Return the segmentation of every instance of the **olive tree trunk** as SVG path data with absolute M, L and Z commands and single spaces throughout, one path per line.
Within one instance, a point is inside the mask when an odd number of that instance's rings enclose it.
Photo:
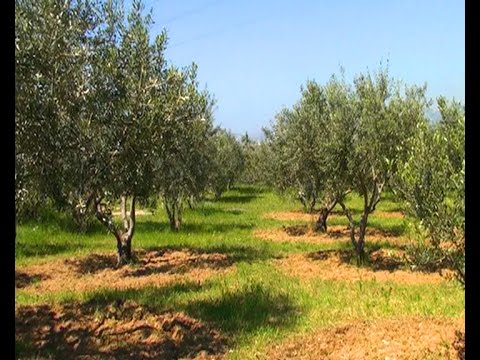
M 321 208 L 317 219 L 314 226 L 314 231 L 319 232 L 327 232 L 327 220 L 329 215 L 332 211 L 338 202 L 338 200 L 334 200 L 333 202 Z
M 101 201 L 103 197 L 96 198 L 95 202 L 96 218 L 107 228 L 109 232 L 115 236 L 117 243 L 117 266 L 124 265 L 132 260 L 132 255 L 131 244 L 135 229 L 135 207 L 136 195 L 132 196 L 129 213 L 127 215 L 127 196 L 123 195 L 121 198 L 122 201 L 121 206 L 123 225 L 123 229 L 119 228 L 114 222 L 111 212 Z
M 181 200 L 177 199 L 172 199 L 174 200 L 165 200 L 165 208 L 169 219 L 170 227 L 171 230 L 176 232 L 180 230 L 182 222 L 182 209 L 183 211 Z
M 343 201 L 338 204 L 340 204 L 349 222 L 350 236 L 351 241 L 356 253 L 360 259 L 364 259 L 365 255 L 365 251 L 364 249 L 366 229 L 368 220 L 368 216 L 370 212 L 370 209 L 364 208 L 360 222 L 358 226 L 358 235 L 356 232 L 356 225 L 353 217 L 350 211 L 346 207 Z
M 351 241 L 356 253 L 362 261 L 365 257 L 365 252 L 364 248 L 365 242 L 365 238 L 369 214 L 375 210 L 376 206 L 380 200 L 380 196 L 384 186 L 385 182 L 380 182 L 376 180 L 372 183 L 372 188 L 369 192 L 366 186 L 363 186 L 363 190 L 362 194 L 364 199 L 364 204 L 361 218 L 358 227 L 358 235 L 356 232 L 356 225 L 351 212 L 345 205 L 343 200 L 338 202 L 347 218 L 349 223 L 350 235 Z

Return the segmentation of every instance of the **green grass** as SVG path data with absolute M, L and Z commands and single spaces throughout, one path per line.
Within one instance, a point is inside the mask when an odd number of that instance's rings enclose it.
M 16 304 L 62 303 L 76 300 L 102 309 L 102 305 L 117 299 L 132 299 L 155 311 L 181 311 L 212 324 L 229 337 L 232 350 L 228 355 L 233 359 L 255 358 L 256 354 L 261 354 L 264 347 L 293 333 L 306 332 L 317 328 L 351 320 L 411 316 L 436 317 L 459 317 L 464 312 L 464 292 L 456 283 L 444 282 L 437 284 L 407 285 L 391 282 L 360 281 L 352 282 L 313 280 L 306 282 L 287 275 L 274 266 L 271 260 L 289 254 L 350 246 L 346 243 L 322 245 L 302 243 L 283 243 L 260 240 L 252 235 L 254 229 L 279 227 L 286 222 L 262 218 L 262 214 L 275 211 L 300 210 L 300 204 L 281 197 L 266 189 L 243 186 L 229 192 L 218 201 L 208 199 L 194 210 L 186 209 L 184 217 L 184 226 L 179 233 L 170 232 L 165 214 L 160 210 L 153 215 L 137 216 L 138 224 L 133 242 L 133 248 L 184 247 L 227 254 L 234 260 L 237 270 L 221 276 L 214 276 L 201 285 L 188 281 L 160 287 L 147 287 L 131 290 L 98 289 L 87 293 L 64 292 L 33 295 L 20 289 L 16 291 Z M 16 260 L 17 266 L 94 252 L 115 252 L 115 239 L 98 226 L 86 234 L 77 234 L 62 216 L 51 216 L 46 222 L 17 225 Z M 377 217 L 373 214 L 368 221 L 370 226 L 404 236 L 407 222 L 402 219 Z M 388 193 L 386 199 L 379 203 L 378 211 L 399 211 L 403 207 Z M 358 213 L 361 209 L 361 198 L 350 194 L 348 204 Z M 330 224 L 347 224 L 346 218 L 340 217 L 330 219 Z M 21 352 L 28 352 L 29 344 L 16 343 Z

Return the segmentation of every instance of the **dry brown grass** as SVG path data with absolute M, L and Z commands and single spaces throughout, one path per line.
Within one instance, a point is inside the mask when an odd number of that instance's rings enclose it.
M 455 330 L 464 329 L 464 318 L 453 319 L 401 318 L 351 322 L 337 326 L 324 328 L 306 335 L 295 336 L 278 345 L 271 346 L 268 350 L 267 354 L 268 359 L 325 359 L 338 360 L 342 359 L 359 360 L 363 359 L 388 360 L 409 360 L 424 359 L 429 357 L 445 359 L 456 359 L 457 355 L 453 345 L 455 338 Z
M 350 231 L 347 226 L 339 225 L 334 225 L 328 226 L 328 231 L 325 233 L 315 233 L 312 229 L 307 227 L 305 233 L 301 235 L 289 235 L 294 233 L 288 230 L 291 228 L 300 226 L 296 225 L 289 227 L 266 229 L 261 229 L 254 231 L 254 235 L 258 237 L 266 240 L 282 242 L 302 242 L 318 244 L 350 241 Z M 399 245 L 405 245 L 409 243 L 409 240 L 405 237 L 401 236 L 397 236 L 391 233 L 373 228 L 369 227 L 366 231 L 366 241 L 369 243 L 374 243 L 387 241 Z
M 213 275 L 233 271 L 232 262 L 226 255 L 219 253 L 204 253 L 187 249 L 178 250 L 165 248 L 161 250 L 153 251 L 146 251 L 138 250 L 135 254 L 137 258 L 136 263 L 118 268 L 115 267 L 116 257 L 112 254 L 100 254 L 96 253 L 83 257 L 79 257 L 62 260 L 55 260 L 44 263 L 16 268 L 16 287 L 28 293 L 39 293 L 63 291 L 76 291 L 80 292 L 102 288 L 122 289 L 129 288 L 139 288 L 148 285 L 163 285 L 182 280 L 190 280 L 200 282 Z
M 152 212 L 147 210 L 140 209 L 136 209 L 135 212 L 135 216 L 139 216 L 152 215 Z M 120 210 L 114 210 L 116 211 L 112 211 L 112 215 L 115 216 L 121 216 L 122 214 Z
M 91 306 L 75 303 L 63 306 L 52 307 L 48 305 L 18 307 L 15 315 L 16 339 L 30 344 L 38 351 L 54 352 L 58 358 L 69 359 L 222 359 L 226 350 L 226 339 L 217 331 L 205 324 L 183 313 L 175 312 L 156 314 L 130 301 L 117 301 L 105 306 L 100 314 Z
M 313 222 L 317 219 L 318 215 L 317 213 L 306 213 L 299 211 L 292 211 L 288 212 L 275 212 L 264 214 L 262 217 L 266 219 L 271 219 L 281 221 L 296 221 Z M 403 213 L 398 211 L 391 211 L 391 212 L 376 210 L 371 216 L 383 218 L 391 218 L 402 219 L 405 217 Z M 329 215 L 328 219 L 341 218 L 345 216 L 340 212 L 336 212 Z
M 339 281 L 365 281 L 369 280 L 384 281 L 392 281 L 407 284 L 434 283 L 439 283 L 447 279 L 439 273 L 412 272 L 414 271 L 398 269 L 401 265 L 401 255 L 399 251 L 387 250 L 381 250 L 370 254 L 371 264 L 369 267 L 361 267 L 350 264 L 352 252 L 347 250 L 343 251 L 325 251 L 308 254 L 294 254 L 282 259 L 273 260 L 285 273 L 295 276 L 305 281 L 316 279 Z

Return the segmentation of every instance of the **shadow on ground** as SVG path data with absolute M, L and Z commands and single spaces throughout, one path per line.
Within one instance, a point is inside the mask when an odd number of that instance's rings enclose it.
M 186 307 L 186 311 L 194 316 L 213 323 L 226 332 L 233 335 L 240 332 L 245 333 L 252 332 L 258 328 L 267 326 L 276 327 L 283 327 L 294 325 L 296 321 L 298 313 L 298 308 L 287 294 L 276 294 L 258 284 L 254 284 L 236 292 L 226 292 L 221 298 L 203 300 L 199 300 L 189 303 Z
M 207 325 L 183 313 L 173 312 L 155 313 L 131 301 L 116 300 L 105 305 L 101 312 L 90 303 L 72 303 L 53 309 L 49 305 L 29 306 L 18 309 L 16 313 L 16 346 L 17 358 L 21 356 L 52 356 L 59 359 L 78 359 L 82 358 L 109 359 L 138 359 L 142 358 L 157 359 L 191 359 L 195 358 L 210 359 L 221 359 L 226 350 L 226 340 L 219 332 Z
M 35 242 L 21 243 L 17 242 L 15 245 L 16 256 L 30 257 L 39 256 L 54 255 L 70 251 L 73 249 L 71 248 L 80 249 L 86 246 L 80 242 L 70 243 L 51 243 Z
M 216 207 L 199 207 L 195 209 L 195 213 L 202 215 L 206 217 L 218 214 L 225 215 L 240 215 L 245 213 L 246 211 L 245 209 L 233 207 L 224 209 Z
M 29 274 L 19 271 L 15 271 L 15 287 L 18 288 L 23 288 L 34 283 L 44 280 L 48 278 L 48 276 L 41 274 Z
M 229 195 L 223 196 L 215 202 L 224 203 L 238 203 L 242 204 L 250 202 L 258 198 L 262 198 L 262 195 L 250 195 L 246 194 L 248 195 Z
M 160 287 L 150 287 L 142 289 L 114 290 L 105 290 L 88 294 L 86 303 L 71 303 L 53 308 L 48 305 L 20 307 L 16 312 L 16 340 L 17 356 L 52 356 L 56 358 L 75 358 L 130 359 L 148 358 L 163 359 L 191 359 L 195 358 L 210 359 L 222 359 L 229 346 L 234 344 L 236 335 L 252 332 L 259 328 L 268 326 L 277 328 L 295 324 L 298 310 L 288 295 L 278 295 L 258 284 L 249 285 L 234 291 L 223 292 L 218 296 L 197 298 L 198 292 L 208 289 L 212 284 L 201 285 L 191 282 Z M 172 297 L 182 295 L 195 300 L 186 303 L 171 301 Z M 170 310 L 173 305 L 176 311 Z
M 252 262 L 272 258 L 273 254 L 250 247 L 234 246 L 218 246 L 203 248 L 177 245 L 179 246 L 151 247 L 134 250 L 133 259 L 131 264 L 123 275 L 126 276 L 147 276 L 153 274 L 181 274 L 186 273 L 194 269 L 210 269 L 214 270 L 228 267 L 239 261 Z M 116 269 L 116 256 L 113 254 L 90 254 L 86 256 L 64 260 L 65 264 L 70 265 L 78 274 L 92 274 L 109 269 Z M 28 284 L 26 277 L 22 282 Z
M 227 222 L 217 223 L 206 223 L 184 222 L 180 228 L 179 233 L 200 234 L 209 234 L 213 232 L 229 232 L 237 230 L 246 230 L 254 228 L 255 225 L 250 223 Z M 170 228 L 168 223 L 163 221 L 144 221 L 142 222 L 138 222 L 136 230 L 137 231 L 143 234 L 149 234 L 161 232 L 169 232 Z
M 231 190 L 233 190 L 241 194 L 263 194 L 267 192 L 268 190 L 265 189 L 257 186 L 243 186 L 239 187 L 236 187 Z
M 390 271 L 394 271 L 406 267 L 407 265 L 406 261 L 402 258 L 398 256 L 386 255 L 382 250 L 368 250 L 366 253 L 366 257 L 362 262 L 353 250 L 347 249 L 349 250 L 323 250 L 308 254 L 307 257 L 313 260 L 326 260 L 333 257 L 337 257 L 342 263 L 350 265 L 355 265 L 368 268 L 374 271 L 381 271 L 385 270 Z
M 388 271 L 393 272 L 397 270 L 411 270 L 411 264 L 404 250 L 398 249 L 387 249 L 381 248 L 378 246 L 373 246 L 366 250 L 366 256 L 361 261 L 353 249 L 329 250 L 323 250 L 307 254 L 307 258 L 319 261 L 326 260 L 335 257 L 345 264 L 367 268 L 373 271 Z M 433 273 L 438 271 L 437 267 L 429 269 L 418 269 L 419 272 L 429 273 Z

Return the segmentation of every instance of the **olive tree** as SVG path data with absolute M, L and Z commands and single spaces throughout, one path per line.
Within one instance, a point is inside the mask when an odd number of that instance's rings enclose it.
M 321 203 L 321 207 L 315 227 L 316 231 L 327 231 L 327 217 L 339 201 L 343 199 L 349 191 L 349 184 L 346 177 L 347 173 L 346 152 L 350 143 L 351 131 L 347 126 L 349 122 L 346 118 L 352 116 L 352 101 L 345 83 L 333 77 L 325 87 L 313 81 L 309 81 L 302 90 L 301 99 L 292 109 L 285 109 L 277 115 L 271 130 L 266 130 L 266 136 L 273 153 L 273 170 L 276 187 L 282 191 L 294 190 L 307 211 L 312 212 L 317 203 Z
M 81 144 L 80 128 L 83 111 L 89 91 L 85 74 L 91 53 L 92 39 L 91 33 L 97 28 L 99 20 L 93 3 L 86 1 L 16 0 L 15 6 L 15 185 L 17 215 L 21 218 L 22 210 L 28 210 L 27 203 L 40 205 L 50 198 L 59 209 L 69 206 L 74 210 L 72 192 L 81 185 L 83 167 L 66 160 L 77 154 Z
M 163 130 L 155 145 L 155 186 L 163 201 L 169 220 L 171 229 L 177 231 L 181 228 L 184 204 L 191 198 L 198 198 L 205 190 L 208 185 L 215 148 L 212 139 L 214 131 L 212 110 L 214 102 L 211 96 L 206 90 L 200 92 L 196 78 L 197 67 L 194 63 L 191 67 L 181 70 L 172 67 L 167 73 L 167 81 L 166 100 L 163 112 L 165 119 Z
M 98 31 L 98 43 L 90 70 L 91 102 L 83 126 L 83 132 L 86 140 L 83 150 L 88 156 L 91 175 L 88 188 L 89 192 L 85 207 L 92 203 L 97 219 L 116 237 L 117 244 L 118 264 L 131 260 L 131 244 L 135 229 L 135 205 L 138 196 L 147 197 L 153 190 L 153 169 L 151 135 L 159 132 L 163 124 L 163 117 L 159 116 L 164 102 L 163 89 L 165 66 L 163 55 L 166 37 L 161 33 L 151 45 L 148 28 L 151 21 L 150 16 L 142 16 L 143 6 L 140 1 L 134 1 L 126 20 L 120 3 L 108 2 L 104 6 L 105 26 Z M 121 199 L 122 225 L 115 224 L 112 214 L 112 206 L 117 199 Z
M 240 143 L 243 155 L 243 169 L 239 177 L 238 181 L 245 184 L 270 185 L 272 184 L 271 162 L 272 161 L 270 149 L 265 141 L 252 139 L 246 132 L 245 134 L 241 136 Z
M 354 116 L 348 117 L 351 122 L 349 126 L 353 131 L 352 142 L 348 154 L 349 180 L 351 184 L 351 189 L 357 192 L 363 199 L 363 208 L 358 226 L 352 213 L 343 200 L 339 202 L 349 222 L 351 241 L 358 255 L 363 258 L 366 231 L 369 216 L 375 209 L 380 200 L 385 186 L 397 170 L 399 161 L 406 156 L 408 140 L 414 136 L 418 126 L 424 119 L 425 108 L 428 103 L 425 97 L 426 87 L 406 87 L 402 94 L 400 84 L 393 81 L 385 69 L 381 69 L 375 74 L 368 73 L 357 76 L 354 82 L 355 97 Z
M 407 203 L 409 212 L 419 223 L 418 229 L 421 236 L 420 240 L 427 240 L 426 247 L 447 260 L 454 269 L 457 280 L 463 285 L 465 284 L 465 116 L 460 104 L 454 101 L 449 102 L 441 96 L 437 101 L 438 107 L 441 114 L 441 119 L 438 124 L 422 123 L 415 138 L 411 140 L 407 159 L 403 162 L 399 172 L 395 178 L 395 189 Z M 416 251 L 421 250 L 421 245 Z
M 234 135 L 223 129 L 218 129 L 213 138 L 215 146 L 213 160 L 213 167 L 211 171 L 210 182 L 210 186 L 215 194 L 215 198 L 219 199 L 222 193 L 231 188 L 236 180 L 238 179 L 244 167 L 244 157 L 241 145 Z

